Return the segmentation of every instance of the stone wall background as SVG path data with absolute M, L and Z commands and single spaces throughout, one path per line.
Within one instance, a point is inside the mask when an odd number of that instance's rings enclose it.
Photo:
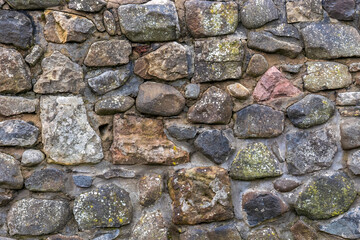
M 232 239 L 359 239 L 360 211 L 359 205 L 360 145 L 360 34 L 360 2 L 352 0 L 240 0 L 236 1 L 136 0 L 0 0 L 0 239 L 179 239 L 183 240 Z

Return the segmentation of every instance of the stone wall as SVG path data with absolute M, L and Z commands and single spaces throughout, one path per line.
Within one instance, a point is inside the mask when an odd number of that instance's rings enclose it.
M 235 0 L 211 1 L 187 0 L 0 0 L 0 239 L 57 239 L 206 240 L 309 240 L 360 239 L 360 176 L 360 0 Z

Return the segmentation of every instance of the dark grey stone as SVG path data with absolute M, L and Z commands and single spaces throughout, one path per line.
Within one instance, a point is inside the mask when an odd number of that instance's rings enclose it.
M 107 93 L 104 95 L 105 97 L 112 96 L 117 96 L 121 95 L 124 96 L 137 97 L 139 89 L 139 87 L 144 81 L 143 79 L 135 75 L 132 75 L 125 83 L 124 85 L 117 89 Z
M 117 168 L 119 169 L 110 169 L 110 170 L 105 172 L 102 176 L 103 177 L 106 179 L 119 178 L 135 178 L 136 174 L 135 175 L 135 171 L 130 170 L 122 168 Z
M 252 0 L 248 0 L 243 6 L 241 10 L 240 11 L 241 23 L 247 28 L 251 29 L 260 27 L 267 23 L 276 19 L 278 19 L 278 11 L 273 1 L 271 0 L 264 0 L 260 1 Z
M 7 3 L 12 7 L 16 9 L 27 9 L 31 10 L 38 9 L 43 9 L 60 5 L 61 1 L 62 0 L 6 0 Z
M 355 9 L 356 4 L 354 0 L 323 0 L 323 7 L 330 17 L 340 20 L 352 20 L 354 19 Z
M 119 229 L 115 229 L 117 230 L 110 231 L 104 234 L 94 238 L 93 240 L 112 240 L 117 238 L 120 234 L 120 230 Z
M 298 39 L 300 39 L 300 34 L 297 28 L 290 24 L 282 23 L 282 24 L 271 26 L 265 28 L 265 31 L 269 32 L 276 36 L 281 37 L 288 37 Z
M 301 68 L 303 67 L 303 64 L 294 64 L 296 65 L 290 64 L 283 64 L 285 65 L 281 65 L 280 68 L 282 71 L 290 73 L 299 73 Z
M 88 188 L 91 187 L 93 180 L 94 179 L 90 176 L 80 175 L 75 175 L 72 177 L 73 179 L 74 184 L 78 187 L 84 188 Z
M 34 172 L 33 172 L 31 176 L 25 180 L 25 186 L 28 190 L 32 191 L 43 192 L 56 192 L 61 191 L 64 189 L 65 185 L 65 179 L 66 175 L 64 171 L 49 168 L 49 169 L 38 170 Z
M 33 146 L 36 142 L 38 138 L 39 133 L 39 129 L 35 126 L 29 123 L 22 120 L 6 120 L 1 122 L 0 123 L 0 146 L 19 146 L 24 147 Z
M 195 126 L 190 126 L 173 124 L 173 125 L 170 126 L 166 128 L 166 129 L 170 135 L 178 140 L 187 140 L 192 139 L 196 136 L 197 132 L 197 130 Z
M 23 188 L 23 177 L 21 171 L 19 162 L 14 158 L 11 156 L 7 154 L 3 153 L 0 152 L 0 188 L 19 189 Z
M 90 12 L 97 12 L 101 10 L 102 8 L 106 6 L 106 1 L 104 0 L 70 0 L 68 4 L 69 8 L 72 9 L 79 11 Z

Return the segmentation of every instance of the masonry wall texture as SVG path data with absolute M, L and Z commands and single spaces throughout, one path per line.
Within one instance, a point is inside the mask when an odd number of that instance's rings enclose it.
M 321 240 L 360 239 L 360 99 L 360 0 L 63 0 L 0 0 L 0 240 L 23 239 L 40 240 L 113 240 Z

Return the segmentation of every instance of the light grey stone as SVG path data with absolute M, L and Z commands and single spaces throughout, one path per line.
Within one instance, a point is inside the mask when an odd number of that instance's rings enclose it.
M 39 99 L 29 99 L 21 97 L 9 96 L 0 96 L 0 115 L 7 116 L 11 116 L 20 114 L 25 113 L 34 113 L 39 103 Z
M 31 149 L 29 149 L 24 151 L 21 160 L 21 165 L 24 166 L 29 167 L 34 166 L 39 164 L 45 159 L 45 155 L 39 150 Z

